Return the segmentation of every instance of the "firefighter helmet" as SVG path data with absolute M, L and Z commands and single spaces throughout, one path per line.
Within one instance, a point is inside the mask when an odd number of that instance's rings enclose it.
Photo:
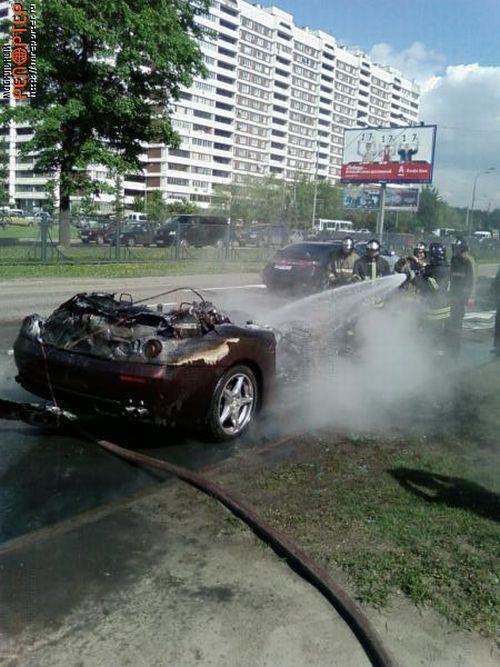
M 462 252 L 467 252 L 469 249 L 468 244 L 462 239 L 457 239 L 455 243 L 452 246 L 452 251 L 454 255 L 464 253 Z
M 353 250 L 354 246 L 354 242 L 352 238 L 348 236 L 342 240 L 342 250 L 348 253 L 349 253 Z
M 431 263 L 435 263 L 444 262 L 446 259 L 446 250 L 442 243 L 437 242 L 433 242 L 429 244 L 429 248 L 428 252 Z
M 380 244 L 378 240 L 376 239 L 372 239 L 367 243 L 366 250 L 368 252 L 372 251 L 375 255 L 379 253 L 380 249 Z
M 424 256 L 427 252 L 427 248 L 424 242 L 418 242 L 414 248 L 413 255 L 416 256 L 420 254 L 424 254 Z

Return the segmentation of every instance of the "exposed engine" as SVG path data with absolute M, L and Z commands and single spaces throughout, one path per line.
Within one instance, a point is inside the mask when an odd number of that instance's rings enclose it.
M 160 304 L 156 310 L 143 304 L 134 304 L 130 295 L 122 294 L 118 297 L 110 293 L 79 293 L 60 306 L 46 320 L 36 315 L 29 316 L 23 323 L 23 331 L 30 336 L 42 339 L 44 343 L 65 349 L 91 354 L 110 359 L 133 359 L 152 360 L 177 342 L 189 338 L 200 337 L 213 330 L 217 325 L 230 323 L 230 319 L 218 311 L 210 301 L 184 302 L 168 312 L 163 312 Z

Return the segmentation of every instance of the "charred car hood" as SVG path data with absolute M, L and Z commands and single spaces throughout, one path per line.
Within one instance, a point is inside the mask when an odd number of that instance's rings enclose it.
M 217 364 L 229 354 L 231 346 L 239 343 L 242 336 L 246 338 L 268 333 L 270 345 L 274 345 L 274 336 L 269 329 L 254 326 L 239 327 L 231 323 L 228 317 L 222 314 L 209 302 L 182 303 L 179 307 L 167 312 L 141 304 L 134 304 L 128 295 L 115 296 L 109 293 L 79 293 L 64 303 L 45 319 L 36 314 L 28 316 L 23 322 L 20 335 L 36 340 L 43 345 L 108 360 L 135 361 L 151 364 L 188 365 L 201 362 L 210 365 Z

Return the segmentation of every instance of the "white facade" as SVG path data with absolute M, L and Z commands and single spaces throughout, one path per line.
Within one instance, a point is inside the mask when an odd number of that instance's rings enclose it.
M 376 64 L 364 53 L 347 49 L 326 33 L 296 26 L 291 15 L 275 7 L 264 7 L 237 0 L 217 0 L 200 23 L 217 33 L 217 40 L 200 44 L 209 74 L 207 79 L 197 79 L 176 106 L 173 122 L 183 141 L 178 151 L 158 146 L 149 154 L 150 166 L 146 189 L 160 189 L 167 200 L 188 199 L 202 205 L 208 204 L 213 184 L 244 180 L 247 176 L 271 175 L 291 180 L 304 173 L 321 179 L 336 180 L 340 173 L 344 128 L 371 126 L 403 126 L 418 122 L 420 94 L 417 84 L 403 77 L 399 71 Z
M 188 199 L 202 206 L 209 204 L 213 185 L 244 181 L 247 176 L 270 175 L 290 180 L 304 174 L 334 181 L 340 174 L 344 128 L 370 126 L 403 126 L 418 122 L 420 94 L 417 84 L 403 77 L 399 71 L 376 64 L 364 53 L 343 47 L 329 34 L 295 26 L 292 15 L 275 7 L 265 7 L 238 0 L 215 0 L 208 14 L 198 21 L 217 35 L 215 39 L 200 42 L 209 77 L 205 79 L 198 78 L 175 105 L 173 124 L 182 139 L 180 147 L 174 150 L 161 145 L 148 145 L 146 175 L 124 183 L 125 203 L 131 203 L 134 195 L 159 189 L 167 201 Z M 11 198 L 20 206 L 28 205 L 27 200 L 44 199 L 45 179 L 30 175 L 30 164 L 17 162 L 17 144 L 27 138 L 12 128 L 10 132 L 11 164 L 9 183 Z M 92 173 L 100 180 L 107 176 L 97 166 Z M 0 2 L 0 13 L 9 3 Z

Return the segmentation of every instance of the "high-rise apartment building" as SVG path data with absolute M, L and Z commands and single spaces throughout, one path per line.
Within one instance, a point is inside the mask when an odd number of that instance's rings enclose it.
M 278 178 L 293 179 L 304 173 L 322 179 L 337 180 L 340 173 L 344 128 L 370 126 L 398 126 L 414 124 L 418 119 L 420 93 L 417 84 L 403 77 L 397 70 L 376 64 L 363 52 L 342 47 L 330 34 L 296 26 L 291 15 L 277 8 L 250 4 L 241 0 L 215 0 L 207 15 L 199 21 L 217 36 L 200 43 L 209 78 L 197 79 L 175 107 L 173 122 L 182 139 L 182 145 L 176 151 L 157 145 L 149 147 L 147 189 L 160 189 L 168 200 L 187 199 L 203 204 L 209 202 L 213 184 L 242 181 L 248 176 L 275 174 Z
M 296 26 L 292 15 L 278 8 L 251 4 L 242 0 L 214 0 L 208 13 L 198 20 L 212 32 L 200 45 L 209 75 L 206 79 L 198 78 L 175 105 L 172 123 L 183 141 L 177 150 L 153 143 L 147 147 L 146 183 L 132 182 L 126 183 L 126 202 L 146 187 L 147 193 L 159 189 L 167 201 L 185 199 L 208 206 L 214 185 L 243 182 L 247 176 L 271 175 L 291 181 L 304 173 L 319 179 L 337 180 L 340 173 L 344 128 L 412 125 L 418 121 L 420 94 L 419 87 L 395 69 L 376 64 L 365 53 L 342 46 L 330 34 Z M 22 206 L 25 199 L 18 187 L 28 175 L 30 166 L 23 163 L 16 171 L 14 186 L 10 185 L 15 202 Z M 105 176 L 96 167 L 94 174 L 97 179 Z

